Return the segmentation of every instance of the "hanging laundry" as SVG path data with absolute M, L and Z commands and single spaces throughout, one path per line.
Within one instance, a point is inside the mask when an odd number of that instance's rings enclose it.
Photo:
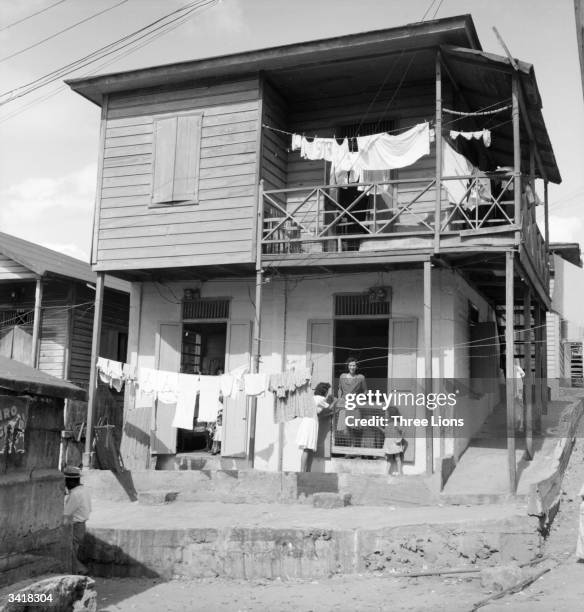
M 111 388 L 112 387 L 116 389 L 116 391 L 120 392 L 124 383 L 123 364 L 114 360 L 110 360 L 100 357 L 97 362 L 97 368 L 101 380 Z
M 442 176 L 447 177 L 453 177 L 462 176 L 467 177 L 472 175 L 473 167 L 467 158 L 457 152 L 447 141 L 443 140 L 442 155 Z M 466 205 L 470 191 L 469 182 L 469 178 L 457 180 L 446 180 L 442 183 L 448 194 L 450 202 L 455 205 L 459 204 Z
M 274 418 L 276 423 L 286 422 L 298 417 L 311 417 L 314 413 L 314 404 L 312 388 L 307 380 L 304 384 L 298 387 L 293 391 L 289 391 L 284 398 L 277 398 L 276 401 Z
M 406 167 L 414 163 L 423 156 L 430 154 L 430 143 L 429 124 L 425 122 L 413 127 L 405 132 L 395 135 L 384 133 L 361 137 L 357 137 L 360 159 L 360 167 L 364 170 L 386 170 Z
M 331 138 L 316 138 L 310 143 L 305 137 L 302 138 L 300 154 L 304 159 L 313 160 L 319 160 L 332 161 L 334 145 L 336 145 L 335 139 Z
M 178 373 L 165 371 L 159 371 L 158 386 L 157 393 L 158 391 L 158 400 L 167 404 L 173 404 L 177 402 L 178 382 Z
M 217 414 L 221 404 L 219 400 L 220 386 L 220 376 L 199 376 L 199 405 L 198 422 L 209 422 L 216 421 Z
M 330 173 L 330 183 L 335 185 L 340 184 L 346 184 L 360 181 L 361 173 L 359 152 L 350 152 L 347 138 L 340 143 L 333 139 L 332 155 Z
M 136 367 L 130 364 L 124 363 L 122 367 L 122 371 L 125 382 L 135 382 L 137 378 L 136 373 Z
M 484 130 L 467 132 L 465 131 L 458 131 L 450 130 L 450 138 L 454 140 L 459 136 L 464 138 L 469 141 L 473 139 L 480 140 L 482 139 L 485 147 L 489 147 L 491 144 L 491 132 L 487 129 L 482 129 Z
M 231 370 L 230 370 L 228 374 L 233 377 L 233 385 L 231 394 L 229 397 L 232 399 L 236 398 L 239 394 L 244 392 L 244 375 L 249 372 L 249 368 L 247 365 L 243 365 Z
M 293 151 L 300 149 L 302 144 L 302 136 L 298 134 L 293 134 L 292 136 L 291 149 Z
M 195 375 L 185 374 L 178 374 L 177 387 L 177 400 L 176 409 L 172 425 L 174 427 L 188 430 L 192 430 L 194 422 L 196 399 L 199 388 L 199 377 Z
M 230 374 L 224 374 L 220 376 L 220 390 L 223 397 L 232 397 L 234 384 L 236 379 Z
M 249 396 L 263 396 L 268 387 L 267 380 L 267 375 L 263 373 L 259 373 L 257 374 L 248 374 L 244 375 L 244 384 L 245 394 Z

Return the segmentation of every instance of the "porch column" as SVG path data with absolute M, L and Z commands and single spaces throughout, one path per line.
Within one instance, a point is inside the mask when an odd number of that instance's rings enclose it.
M 438 254 L 440 249 L 441 202 L 442 153 L 442 99 L 441 54 L 437 51 L 435 63 L 435 87 L 436 95 L 435 128 L 436 173 L 435 199 L 435 217 L 434 240 L 434 253 Z
M 548 384 L 547 341 L 547 318 L 545 309 L 542 305 L 541 311 L 542 315 L 541 325 L 540 329 L 542 342 L 541 344 L 542 354 L 541 362 L 542 366 L 542 406 L 541 415 L 547 415 L 548 399 Z M 561 352 L 563 348 L 560 348 L 560 360 L 562 357 Z
M 93 424 L 95 413 L 95 407 L 97 396 L 97 373 L 96 366 L 100 351 L 100 345 L 102 320 L 104 285 L 104 280 L 105 274 L 98 271 L 97 275 L 93 327 L 89 385 L 88 392 L 88 404 L 85 449 L 83 456 L 83 468 L 91 468 L 93 461 L 92 441 L 93 443 Z
M 263 179 L 259 182 L 258 193 L 258 198 L 256 216 L 256 266 L 255 289 L 255 305 L 252 356 L 251 373 L 255 374 L 259 372 L 261 340 L 261 308 L 263 277 L 263 271 L 261 265 L 263 226 Z M 250 402 L 249 444 L 248 447 L 248 465 L 251 470 L 254 466 L 256 427 L 257 405 L 257 397 L 252 396 Z
M 544 222 L 545 224 L 544 229 L 545 237 L 546 255 L 549 255 L 549 219 L 548 196 L 548 182 L 546 179 L 544 182 Z
M 33 368 L 37 368 L 39 363 L 40 341 L 41 320 L 42 316 L 41 310 L 42 306 L 43 288 L 42 280 L 39 276 L 36 281 L 33 329 L 31 356 L 31 363 Z
M 431 278 L 432 270 L 430 261 L 424 261 L 424 290 L 423 294 L 424 306 L 424 345 L 425 367 L 425 394 L 432 393 L 432 298 L 431 294 L 432 288 Z M 429 423 L 426 427 L 425 435 L 426 441 L 426 474 L 433 474 L 433 429 L 430 423 L 433 412 L 426 408 L 425 417 Z
M 521 226 L 521 154 L 520 131 L 519 102 L 519 85 L 516 71 L 512 76 L 512 112 L 513 134 L 514 168 L 514 207 L 515 221 L 516 225 Z M 519 239 L 519 231 L 515 234 Z
M 533 458 L 533 380 L 532 372 L 531 351 L 531 291 L 527 284 L 525 287 L 523 308 L 524 320 L 524 331 L 523 335 L 524 347 L 524 363 L 525 375 L 524 379 L 525 399 L 525 430 L 526 450 L 530 459 Z
M 546 386 L 543 376 L 543 365 L 542 361 L 543 351 L 543 346 L 545 339 L 543 332 L 542 320 L 543 320 L 542 314 L 545 314 L 540 303 L 536 300 L 535 307 L 535 319 L 534 323 L 535 329 L 535 402 L 534 427 L 534 435 L 541 435 L 541 424 L 542 406 L 544 395 L 544 390 Z
M 515 421 L 514 398 L 515 375 L 514 370 L 514 253 L 511 251 L 506 251 L 506 285 L 505 318 L 506 388 L 507 436 L 508 465 L 509 487 L 510 492 L 514 494 L 516 490 L 516 469 L 515 446 Z

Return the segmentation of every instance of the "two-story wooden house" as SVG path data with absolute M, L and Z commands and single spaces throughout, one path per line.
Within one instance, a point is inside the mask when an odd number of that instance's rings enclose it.
M 546 393 L 539 381 L 545 377 L 544 312 L 549 308 L 547 242 L 535 224 L 535 180 L 561 181 L 541 111 L 542 104 L 532 65 L 483 52 L 470 15 L 406 26 L 70 81 L 71 88 L 102 108 L 98 196 L 95 210 L 91 263 L 98 275 L 111 274 L 132 282 L 129 353 L 137 366 L 189 372 L 194 368 L 229 371 L 245 363 L 271 374 L 310 363 L 315 381 L 337 382 L 348 354 L 356 353 L 371 390 L 441 390 L 447 378 L 459 401 L 440 415 L 465 420 L 462 427 L 419 427 L 407 433 L 406 473 L 433 471 L 442 459 L 460 456 L 468 442 L 497 404 L 507 401 L 510 483 L 515 483 L 514 382 L 513 354 L 522 360 L 530 390 L 526 403 L 528 449 Z M 297 422 L 275 423 L 271 394 L 252 402 L 226 402 L 222 456 L 246 458 L 261 470 L 298 470 Z M 427 150 L 414 161 L 399 160 L 382 173 L 370 166 L 352 177 L 351 167 L 339 178 L 337 162 L 314 154 L 313 138 L 333 139 L 358 161 L 361 137 L 380 134 L 399 136 L 414 127 L 425 134 Z M 335 471 L 344 456 L 383 456 L 378 431 L 363 430 L 357 441 L 333 424 L 319 452 L 318 470 Z M 148 451 L 172 453 L 190 450 L 159 414 L 134 407 L 130 397 L 126 410 L 147 447 L 150 431 L 153 442 L 138 463 L 145 468 Z M 421 405 L 402 409 L 402 414 L 419 418 L 438 414 Z M 515 307 L 522 334 L 505 324 Z M 506 393 L 499 393 L 499 376 L 507 377 Z M 305 149 L 292 146 L 304 137 Z

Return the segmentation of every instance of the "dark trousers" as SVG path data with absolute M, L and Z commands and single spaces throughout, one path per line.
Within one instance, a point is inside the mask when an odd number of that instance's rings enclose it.
M 85 522 L 73 522 L 72 527 L 73 527 L 72 548 L 72 572 L 75 574 L 85 574 L 88 570 L 79 558 L 79 550 L 85 537 L 86 529 Z

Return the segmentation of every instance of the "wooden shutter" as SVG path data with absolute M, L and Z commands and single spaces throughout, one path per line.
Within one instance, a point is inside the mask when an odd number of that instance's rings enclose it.
M 417 348 L 418 343 L 417 332 L 417 319 L 393 319 L 389 321 L 390 327 L 389 333 L 390 343 L 390 348 L 388 370 L 388 391 L 417 392 Z M 405 461 L 411 462 L 415 461 L 415 428 L 403 427 L 402 431 L 407 442 L 407 446 L 404 456 Z M 412 418 L 416 417 L 416 406 L 399 406 L 401 416 Z
M 157 400 L 153 431 L 151 437 L 151 454 L 176 454 L 176 428 L 172 427 L 176 405 L 165 404 Z M 157 369 L 172 372 L 179 372 L 180 368 L 181 338 L 180 324 L 161 324 L 157 340 Z
M 333 371 L 333 320 L 328 320 L 308 320 L 307 364 L 312 363 L 312 387 L 321 382 L 332 383 Z M 332 416 L 319 419 L 319 424 L 316 455 L 330 459 L 332 442 Z
M 198 191 L 202 114 L 192 114 L 154 119 L 154 149 L 153 172 L 152 203 L 157 204 L 184 201 L 198 201 Z
M 239 393 L 235 399 L 226 398 L 224 402 L 222 456 L 245 457 L 247 452 L 248 424 L 248 405 L 247 398 L 243 393 Z M 229 323 L 228 328 L 226 364 L 226 373 L 242 366 L 250 367 L 251 347 L 251 335 L 252 325 L 250 321 L 234 321 Z

